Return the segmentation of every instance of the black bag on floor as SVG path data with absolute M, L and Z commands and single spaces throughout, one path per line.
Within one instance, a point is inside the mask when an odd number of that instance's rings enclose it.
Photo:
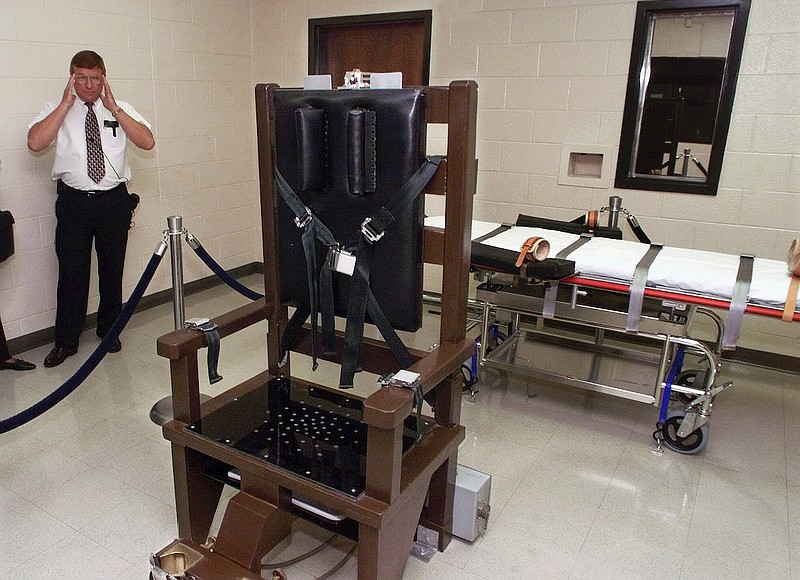
M 14 240 L 13 229 L 14 219 L 12 213 L 7 210 L 0 210 L 0 262 L 2 262 L 14 254 Z

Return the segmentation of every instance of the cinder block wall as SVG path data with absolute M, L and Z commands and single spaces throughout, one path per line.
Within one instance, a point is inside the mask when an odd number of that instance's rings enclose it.
M 251 7 L 250 0 L 131 0 L 104 2 L 0 0 L 0 77 L 8 97 L 0 101 L 0 207 L 12 210 L 15 217 L 16 254 L 0 266 L 0 311 L 9 339 L 52 327 L 55 315 L 57 264 L 53 248 L 55 191 L 50 177 L 52 150 L 33 155 L 26 147 L 27 126 L 46 101 L 60 98 L 69 76 L 69 61 L 77 50 L 92 49 L 104 56 L 111 88 L 118 99 L 129 101 L 152 123 L 157 143 L 155 149 L 146 153 L 131 146 L 133 178 L 128 188 L 142 197 L 129 242 L 124 283 L 126 297 L 139 280 L 167 226 L 166 216 L 181 215 L 183 224 L 226 269 L 260 260 L 260 211 L 257 198 L 252 78 Z M 189 281 L 212 274 L 188 247 L 184 245 L 185 279 Z M 171 285 L 169 255 L 163 261 L 147 293 L 163 290 Z M 88 312 L 96 311 L 99 296 L 94 275 Z
M 132 289 L 166 226 L 167 215 L 184 215 L 185 225 L 227 269 L 261 260 L 252 88 L 257 81 L 297 87 L 307 70 L 307 18 L 420 9 L 433 9 L 432 84 L 473 77 L 480 84 L 478 141 L 479 175 L 475 219 L 507 222 L 522 213 L 567 220 L 607 204 L 609 195 L 619 195 L 653 240 L 671 245 L 784 259 L 791 239 L 800 236 L 800 19 L 795 0 L 753 2 L 719 194 L 710 196 L 569 186 L 557 184 L 563 144 L 609 146 L 615 157 L 618 145 L 636 2 L 604 0 L 451 0 L 418 1 L 264 0 L 131 0 L 98 5 L 0 0 L 0 76 L 13 97 L 0 101 L 0 204 L 17 216 L 17 254 L 0 267 L 0 310 L 10 338 L 53 325 L 56 271 L 52 248 L 54 195 L 49 180 L 50 154 L 35 156 L 25 149 L 25 128 L 45 100 L 58 97 L 65 83 L 69 58 L 79 48 L 93 48 L 105 56 L 115 95 L 130 101 L 153 122 L 158 144 L 153 152 L 135 154 L 132 188 L 143 196 L 128 254 L 125 291 Z M 751 316 L 745 318 L 741 346 L 800 356 L 800 325 Z M 188 281 L 209 274 L 191 252 L 185 253 Z M 169 271 L 164 265 L 150 291 L 169 286 Z M 432 134 L 431 146 L 440 146 L 445 135 Z M 93 289 L 90 310 L 97 307 Z M 434 200 L 428 213 L 438 211 Z

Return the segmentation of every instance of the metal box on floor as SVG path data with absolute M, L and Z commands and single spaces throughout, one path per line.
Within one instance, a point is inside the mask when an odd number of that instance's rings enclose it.
M 463 539 L 472 542 L 485 532 L 487 526 L 490 508 L 491 476 L 463 465 L 458 464 L 456 474 L 456 488 L 454 498 L 453 523 L 453 535 Z

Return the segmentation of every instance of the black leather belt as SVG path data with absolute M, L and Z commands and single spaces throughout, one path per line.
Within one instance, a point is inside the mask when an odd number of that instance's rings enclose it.
M 120 190 L 121 188 L 125 188 L 125 183 L 120 183 L 116 186 L 107 190 L 80 190 L 67 185 L 63 181 L 59 180 L 57 182 L 57 193 L 60 194 L 64 193 L 89 197 L 97 197 Z

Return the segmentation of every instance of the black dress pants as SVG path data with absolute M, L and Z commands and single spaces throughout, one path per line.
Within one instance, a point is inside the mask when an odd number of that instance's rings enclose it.
M 55 249 L 59 264 L 59 276 L 57 290 L 57 306 L 55 328 L 55 344 L 69 348 L 76 347 L 85 322 L 90 282 L 91 254 L 93 241 L 97 256 L 100 300 L 97 315 L 97 334 L 102 337 L 106 334 L 121 311 L 122 305 L 122 281 L 126 248 L 131 215 L 127 188 L 123 185 L 95 198 L 75 193 L 63 192 L 57 196 L 55 207 L 57 222 L 55 238 Z
M 11 358 L 11 355 L 9 351 L 4 330 L 2 326 L 2 322 L 0 319 L 0 362 L 3 362 Z

